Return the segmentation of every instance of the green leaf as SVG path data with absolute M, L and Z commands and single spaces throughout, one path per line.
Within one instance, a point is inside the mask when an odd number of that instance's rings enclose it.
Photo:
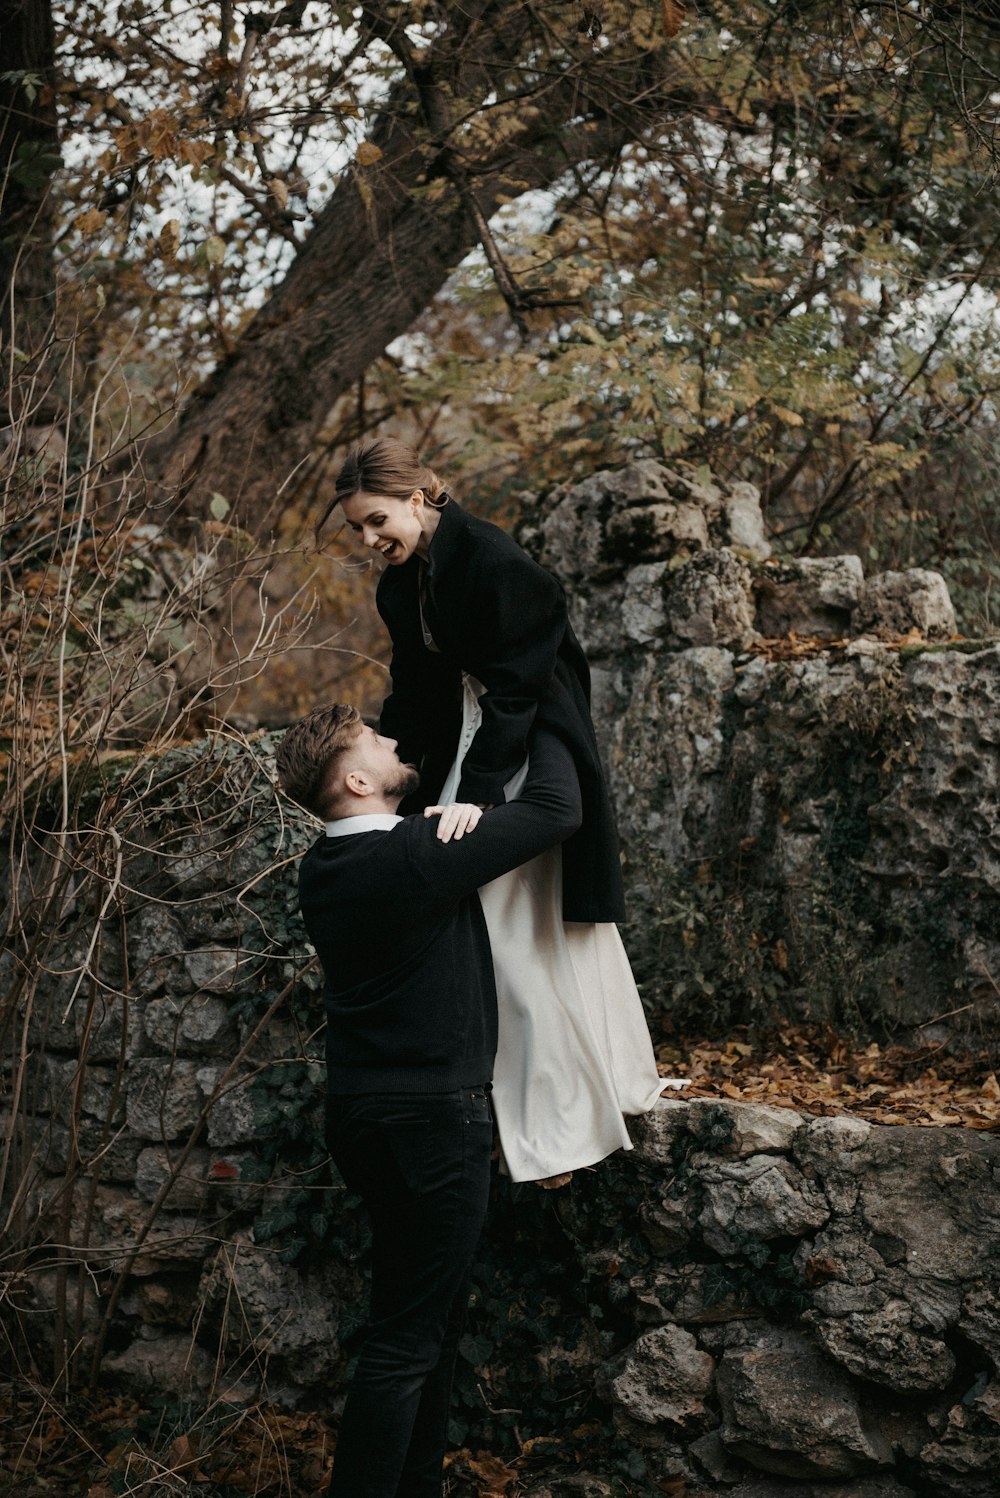
M 466 1333 L 460 1341 L 458 1350 L 462 1358 L 477 1367 L 486 1363 L 494 1350 L 494 1345 L 491 1340 L 481 1335 L 475 1335 Z

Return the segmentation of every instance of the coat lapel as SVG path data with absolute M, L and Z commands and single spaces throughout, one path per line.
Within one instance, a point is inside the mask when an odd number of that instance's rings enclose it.
M 452 499 L 440 511 L 440 519 L 429 549 L 425 578 L 424 615 L 428 628 L 441 649 L 447 649 L 445 641 L 450 641 L 457 621 L 452 618 L 448 605 L 449 590 L 460 577 L 453 567 L 462 549 L 468 528 L 468 516 Z

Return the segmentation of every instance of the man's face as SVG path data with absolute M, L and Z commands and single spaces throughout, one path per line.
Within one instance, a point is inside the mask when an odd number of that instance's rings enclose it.
M 351 764 L 357 764 L 374 782 L 383 797 L 388 800 L 400 800 L 419 786 L 419 771 L 412 765 L 403 764 L 396 751 L 397 741 L 380 734 L 365 724 L 359 735 L 351 755 Z

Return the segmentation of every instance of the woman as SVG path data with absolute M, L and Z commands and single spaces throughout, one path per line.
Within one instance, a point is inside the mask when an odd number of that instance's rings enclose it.
M 516 796 L 524 778 L 529 730 L 537 720 L 564 739 L 574 756 L 583 798 L 584 824 L 570 841 L 480 891 L 496 968 L 500 1031 L 493 1097 L 504 1160 L 512 1178 L 560 1185 L 569 1172 L 631 1145 L 622 1116 L 651 1109 L 662 1090 L 640 1001 L 614 922 L 625 915 L 617 838 L 590 714 L 588 664 L 568 622 L 563 588 L 504 532 L 462 510 L 411 448 L 385 437 L 353 448 L 341 469 L 328 515 L 338 501 L 352 530 L 387 562 L 375 599 L 392 641 L 392 692 L 383 705 L 379 729 L 397 740 L 400 757 L 421 767 L 421 800 L 493 805 Z

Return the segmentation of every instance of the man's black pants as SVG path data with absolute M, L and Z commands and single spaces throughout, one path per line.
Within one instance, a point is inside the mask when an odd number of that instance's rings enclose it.
M 337 1442 L 330 1498 L 440 1498 L 454 1363 L 465 1317 L 472 1263 L 485 1217 L 489 1191 L 492 1120 L 488 1085 L 448 1093 L 336 1095 L 328 1097 L 326 1141 L 347 1185 L 363 1197 L 371 1216 L 373 1237 L 370 1321 L 349 1391 Z

